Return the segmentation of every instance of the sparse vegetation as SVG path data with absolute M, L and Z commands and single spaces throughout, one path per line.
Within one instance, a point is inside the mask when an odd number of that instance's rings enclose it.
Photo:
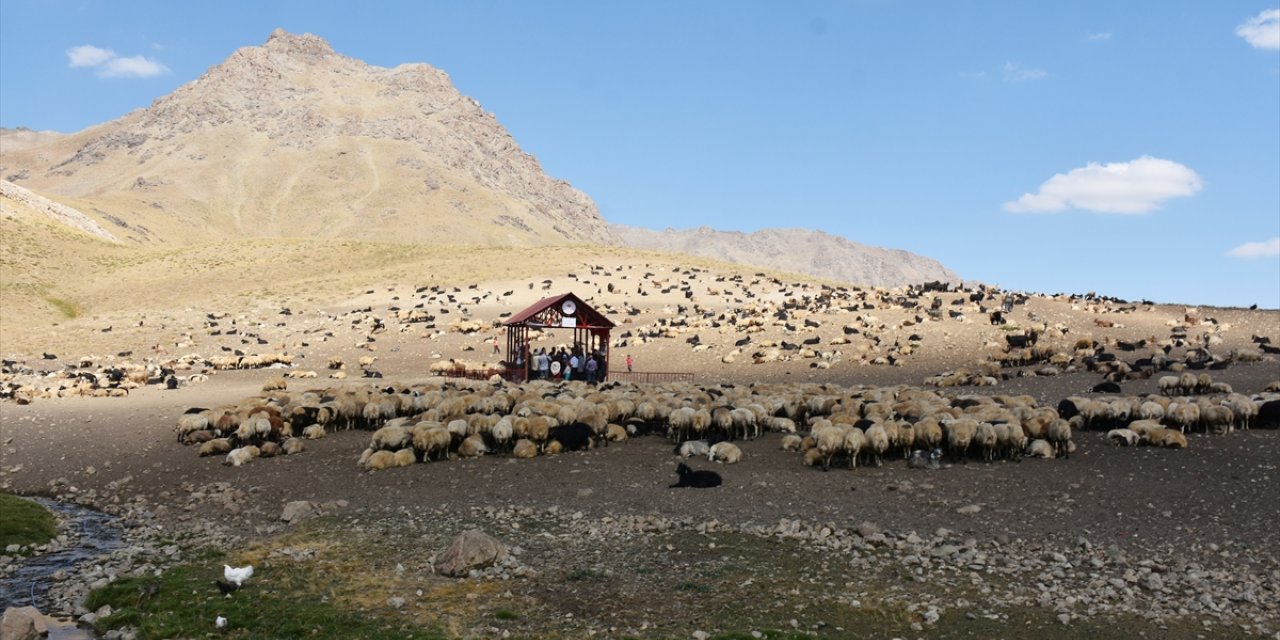
M 54 515 L 46 508 L 35 502 L 5 493 L 0 493 L 0 512 L 3 516 L 0 520 L 0 551 L 13 544 L 28 546 L 45 544 L 57 534 L 57 524 Z

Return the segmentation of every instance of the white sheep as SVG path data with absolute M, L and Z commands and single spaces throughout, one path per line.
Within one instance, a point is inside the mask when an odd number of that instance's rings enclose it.
M 1112 444 L 1132 447 L 1138 444 L 1140 437 L 1135 431 L 1125 428 L 1111 429 L 1106 435 L 1107 441 Z
M 741 461 L 743 454 L 739 447 L 730 442 L 719 442 L 709 448 L 707 455 L 709 460 L 717 462 L 722 462 L 726 464 L 734 464 Z
M 678 455 L 687 458 L 698 456 L 707 455 L 710 450 L 710 446 L 706 440 L 689 440 L 682 443 L 678 449 Z
M 250 445 L 234 449 L 228 453 L 226 458 L 223 464 L 238 467 L 249 462 L 260 455 L 260 451 L 257 446 Z

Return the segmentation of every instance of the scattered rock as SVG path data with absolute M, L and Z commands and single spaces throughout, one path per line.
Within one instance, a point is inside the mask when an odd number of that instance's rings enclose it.
M 506 545 L 478 530 L 468 530 L 459 535 L 450 546 L 436 561 L 435 567 L 439 573 L 453 577 L 466 576 L 472 570 L 489 566 L 509 556 Z

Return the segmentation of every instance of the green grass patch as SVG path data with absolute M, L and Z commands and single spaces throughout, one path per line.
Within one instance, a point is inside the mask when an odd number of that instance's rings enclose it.
M 512 611 L 507 609 L 501 609 L 494 612 L 494 617 L 499 620 L 509 621 L 518 619 L 519 615 Z
M 8 494 L 0 493 L 0 528 L 0 552 L 10 544 L 27 545 L 41 545 L 54 538 L 57 533 L 57 524 L 54 515 L 47 509 L 38 503 Z
M 64 319 L 74 319 L 83 315 L 84 309 L 80 304 L 73 301 L 51 296 L 44 296 L 44 300 L 55 308 Z
M 210 562 L 201 566 L 185 565 L 168 570 L 162 576 L 123 579 L 90 593 L 86 605 L 93 609 L 109 604 L 116 611 L 94 624 L 98 634 L 125 627 L 137 628 L 141 639 L 184 637 L 203 637 L 215 633 L 215 619 L 224 616 L 229 623 L 222 636 L 230 638 L 359 638 L 363 640 L 402 639 L 433 639 L 446 637 L 442 632 L 424 627 L 393 611 L 358 610 L 344 606 L 345 599 L 327 597 L 324 580 L 307 566 L 288 564 L 259 569 L 251 580 L 229 598 L 223 597 L 214 583 L 221 575 L 222 562 Z

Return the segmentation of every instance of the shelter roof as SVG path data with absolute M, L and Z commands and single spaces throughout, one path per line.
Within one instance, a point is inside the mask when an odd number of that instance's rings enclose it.
M 614 323 L 574 294 L 571 292 L 544 298 L 510 317 L 504 322 L 504 326 L 517 326 L 521 325 L 555 327 L 575 326 L 580 328 L 611 329 L 615 327 Z M 565 314 L 562 309 L 565 301 L 572 301 L 576 307 L 572 315 Z M 572 325 L 563 324 L 566 318 L 574 319 Z

